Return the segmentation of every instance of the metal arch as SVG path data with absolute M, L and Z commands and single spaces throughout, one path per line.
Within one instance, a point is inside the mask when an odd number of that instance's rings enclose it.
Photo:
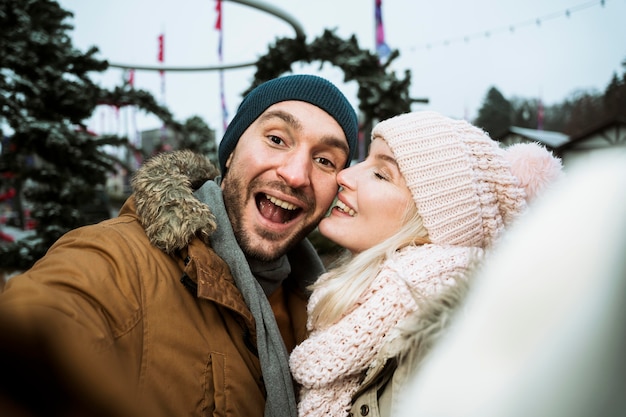
M 151 71 L 208 71 L 234 69 L 243 68 L 256 65 L 256 61 L 235 64 L 197 67 L 175 67 L 153 66 L 143 66 L 114 63 L 110 63 L 108 67 L 123 69 L 127 69 Z M 268 13 L 283 20 L 292 26 L 295 32 L 297 37 L 305 37 L 304 30 L 298 21 L 290 15 L 283 11 L 273 6 L 261 1 L 253 0 L 225 0 L 251 7 Z

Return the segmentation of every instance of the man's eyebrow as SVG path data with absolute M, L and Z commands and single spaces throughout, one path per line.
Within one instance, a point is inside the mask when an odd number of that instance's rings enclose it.
M 259 122 L 263 123 L 264 122 L 270 120 L 274 118 L 278 118 L 282 120 L 289 125 L 294 129 L 298 130 L 302 127 L 300 122 L 289 113 L 284 111 L 278 110 L 269 111 L 262 114 L 259 118 Z
M 325 136 L 321 138 L 321 142 L 325 145 L 331 147 L 340 149 L 345 155 L 349 155 L 349 147 L 346 140 L 342 138 L 338 138 L 334 136 Z
M 259 118 L 260 123 L 270 120 L 274 118 L 278 118 L 282 120 L 295 130 L 300 130 L 302 127 L 301 123 L 290 113 L 280 110 L 273 110 L 262 114 Z M 347 155 L 349 155 L 349 148 L 346 139 L 332 136 L 323 136 L 320 141 L 325 145 L 331 147 L 338 148 Z

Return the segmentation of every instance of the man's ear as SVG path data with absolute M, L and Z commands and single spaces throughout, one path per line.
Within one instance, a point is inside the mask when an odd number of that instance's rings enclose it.
M 229 156 L 225 164 L 225 168 L 229 168 L 234 152 L 234 149 Z

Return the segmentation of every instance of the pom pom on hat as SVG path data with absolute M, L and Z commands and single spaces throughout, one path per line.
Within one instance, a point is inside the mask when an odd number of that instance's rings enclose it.
M 404 114 L 379 122 L 372 131 L 372 137 L 384 139 L 391 149 L 414 200 L 430 239 L 435 244 L 488 247 L 499 237 L 503 228 L 514 220 L 526 209 L 528 200 L 534 197 L 553 180 L 557 178 L 561 169 L 560 161 L 544 148 L 536 144 L 527 144 L 511 147 L 510 152 L 500 147 L 500 143 L 492 140 L 486 132 L 464 120 L 454 120 L 431 110 Z
M 539 195 L 562 175 L 562 166 L 561 161 L 550 153 L 542 146 L 536 143 L 520 143 L 509 146 L 506 150 L 505 156 L 511 167 L 511 171 L 514 176 L 518 178 L 520 186 L 524 188 L 527 202 L 534 200 Z

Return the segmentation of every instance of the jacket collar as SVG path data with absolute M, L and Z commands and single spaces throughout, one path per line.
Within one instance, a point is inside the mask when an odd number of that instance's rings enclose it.
M 194 239 L 187 247 L 187 262 L 184 268 L 185 274 L 197 284 L 197 296 L 200 298 L 208 299 L 226 307 L 238 313 L 245 318 L 250 328 L 253 328 L 253 318 L 240 292 L 236 287 L 228 266 L 214 251 L 208 249 L 206 245 L 198 239 Z

